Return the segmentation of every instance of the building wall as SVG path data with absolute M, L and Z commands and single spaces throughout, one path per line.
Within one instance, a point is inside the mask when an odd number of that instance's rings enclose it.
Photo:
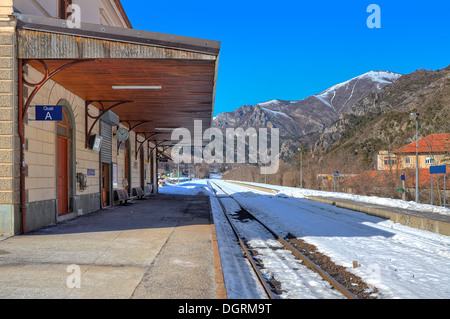
M 418 159 L 419 168 L 428 168 L 432 165 L 442 165 L 446 163 L 444 154 L 434 154 L 432 155 L 428 154 L 419 154 Z M 416 155 L 414 154 L 400 154 L 402 155 L 398 155 L 398 161 L 400 169 L 408 169 L 406 168 L 414 169 L 416 166 Z M 434 164 L 426 163 L 426 160 L 429 156 L 434 158 Z M 405 161 L 409 158 L 409 164 Z
M 21 163 L 20 142 L 18 124 L 19 89 L 18 85 L 19 73 L 17 50 L 16 18 L 13 14 L 13 4 L 25 13 L 38 14 L 27 7 L 33 1 L 23 0 L 1 0 L 0 5 L 0 235 L 13 235 L 22 232 L 21 194 L 25 196 L 26 216 L 26 227 L 28 232 L 58 222 L 57 147 L 57 123 L 35 121 L 35 104 L 57 105 L 62 100 L 67 101 L 72 121 L 72 137 L 73 147 L 69 149 L 69 156 L 72 160 L 69 191 L 69 204 L 72 216 L 77 216 L 93 212 L 101 208 L 101 172 L 100 153 L 85 148 L 85 101 L 51 80 L 42 87 L 34 98 L 24 120 L 24 161 Z M 135 134 L 131 131 L 129 144 L 130 168 L 130 189 L 140 186 L 140 175 L 141 163 L 135 155 Z M 125 150 L 117 150 L 117 140 L 113 136 L 112 143 L 112 162 L 117 164 L 118 188 L 123 188 L 122 181 L 125 168 Z M 44 76 L 30 66 L 26 66 L 23 71 L 27 82 L 38 83 Z M 87 176 L 87 189 L 81 189 L 75 178 L 77 173 L 87 174 L 88 169 L 96 171 L 93 176 Z M 49 5 L 57 1 L 38 0 L 45 12 L 53 12 Z M 24 84 L 21 99 L 26 100 L 34 89 Z M 145 184 L 151 180 L 150 163 L 145 162 Z M 25 192 L 21 193 L 20 180 L 21 167 L 25 173 Z M 149 157 L 146 144 L 143 148 L 145 160 Z M 95 114 L 98 110 L 90 105 L 90 114 Z M 99 132 L 99 123 L 93 129 L 94 134 Z M 88 125 L 92 124 L 94 120 L 88 117 Z M 70 72 L 69 68 L 62 72 Z
M 87 23 L 108 25 L 120 27 L 126 27 L 126 24 L 118 9 L 114 3 L 114 1 L 108 0 L 72 0 L 73 4 L 79 5 L 81 10 L 81 22 Z M 59 0 L 14 0 L 14 5 L 21 13 L 39 16 L 43 16 L 57 18 L 59 13 L 58 6 Z
M 75 153 L 70 155 L 75 165 L 72 174 L 72 179 L 76 177 L 76 173 L 81 173 L 87 175 L 87 170 L 95 170 L 95 176 L 87 176 L 87 189 L 81 189 L 79 184 L 74 181 L 68 181 L 74 186 L 69 198 L 71 210 L 77 216 L 93 212 L 101 208 L 101 172 L 100 153 L 89 149 L 85 149 L 85 101 L 58 84 L 51 80 L 42 87 L 34 98 L 29 109 L 25 122 L 25 153 L 26 177 L 25 183 L 27 206 L 27 227 L 29 231 L 54 223 L 58 220 L 57 208 L 58 208 L 56 167 L 57 163 L 57 142 L 56 122 L 35 121 L 35 112 L 34 105 L 56 105 L 64 98 L 70 105 L 74 122 L 72 139 Z M 139 159 L 135 157 L 135 133 L 131 131 L 129 143 L 131 170 L 129 184 L 131 189 L 140 186 L 140 173 L 141 165 Z M 113 134 L 112 145 L 112 163 L 117 164 L 117 189 L 124 188 L 122 183 L 125 170 L 125 149 L 117 151 L 117 140 Z M 42 74 L 28 65 L 24 70 L 25 78 L 29 83 L 35 83 L 42 79 Z M 145 183 L 150 182 L 150 171 L 148 163 L 144 163 L 145 174 Z M 88 113 L 92 115 L 98 114 L 98 110 L 90 104 Z M 99 120 L 93 129 L 92 134 L 99 134 Z M 31 93 L 31 89 L 24 89 L 25 99 Z M 147 147 L 143 147 L 144 156 L 146 160 L 148 154 Z M 89 129 L 95 119 L 88 118 Z M 112 192 L 110 200 L 112 205 L 114 200 Z M 70 72 L 69 68 L 63 72 Z M 114 133 L 117 128 L 112 128 Z
M 20 178 L 20 152 L 18 151 L 19 141 L 17 134 L 17 125 L 16 120 L 18 116 L 17 101 L 17 65 L 15 45 L 16 41 L 15 31 L 16 23 L 15 19 L 11 16 L 13 12 L 13 5 L 12 0 L 2 0 L 0 3 L 0 234 L 11 234 L 20 231 L 20 223 L 18 223 L 20 211 L 19 205 L 20 201 Z
M 396 155 L 391 153 L 388 151 L 380 151 L 377 156 L 376 159 L 377 170 L 382 170 L 397 169 L 397 160 Z
M 415 153 L 397 154 L 393 154 L 386 151 L 380 151 L 376 157 L 376 170 L 402 169 L 415 169 L 416 165 L 416 157 Z M 432 165 L 442 165 L 446 163 L 445 158 L 445 154 L 439 153 L 425 154 L 419 154 L 418 158 L 419 168 L 428 168 Z M 426 159 L 430 157 L 434 157 L 434 163 L 427 163 Z M 386 164 L 391 163 L 392 165 Z

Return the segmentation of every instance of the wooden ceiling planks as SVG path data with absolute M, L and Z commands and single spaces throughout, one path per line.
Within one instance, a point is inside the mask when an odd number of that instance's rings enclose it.
M 216 61 L 210 60 L 130 59 L 97 59 L 76 65 L 54 76 L 52 80 L 87 101 L 135 101 L 114 108 L 113 112 L 119 116 L 121 121 L 153 121 L 139 127 L 139 132 L 157 132 L 156 128 L 173 128 L 184 127 L 193 131 L 194 119 L 203 120 L 204 130 L 211 125 L 215 84 Z M 124 89 L 116 90 L 111 86 L 162 86 L 161 90 L 148 90 Z M 67 62 L 67 60 L 44 60 L 51 72 Z M 156 136 L 154 140 L 170 140 L 171 132 L 162 132 Z M 42 65 L 38 62 L 32 60 L 29 64 L 41 72 L 44 71 Z M 98 108 L 98 104 L 93 104 Z

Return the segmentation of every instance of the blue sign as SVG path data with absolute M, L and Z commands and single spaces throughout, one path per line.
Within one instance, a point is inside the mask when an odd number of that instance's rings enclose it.
M 405 176 L 403 173 L 401 176 L 401 180 L 404 181 L 405 181 Z
M 87 175 L 90 176 L 95 176 L 95 169 L 87 169 Z
M 61 121 L 63 120 L 62 107 L 63 106 L 51 105 L 37 105 L 35 106 L 36 114 L 36 121 Z
M 430 174 L 446 174 L 446 165 L 441 165 L 439 166 L 430 166 Z
M 334 176 L 338 177 L 339 175 L 339 171 L 335 171 L 334 174 Z

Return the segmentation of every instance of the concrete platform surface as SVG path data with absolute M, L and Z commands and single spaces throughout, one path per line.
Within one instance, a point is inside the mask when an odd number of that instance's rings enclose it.
M 7 238 L 0 242 L 0 298 L 31 299 L 113 299 L 143 298 L 160 299 L 216 299 L 218 295 L 215 270 L 214 242 L 214 228 L 211 222 L 209 196 L 157 195 L 130 205 L 113 207 L 55 225 L 33 233 Z

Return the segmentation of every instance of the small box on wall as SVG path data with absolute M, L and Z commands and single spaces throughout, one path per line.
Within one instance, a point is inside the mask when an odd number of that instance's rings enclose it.
M 101 136 L 97 135 L 92 135 L 89 139 L 89 148 L 93 150 L 98 152 L 100 151 L 103 139 Z

